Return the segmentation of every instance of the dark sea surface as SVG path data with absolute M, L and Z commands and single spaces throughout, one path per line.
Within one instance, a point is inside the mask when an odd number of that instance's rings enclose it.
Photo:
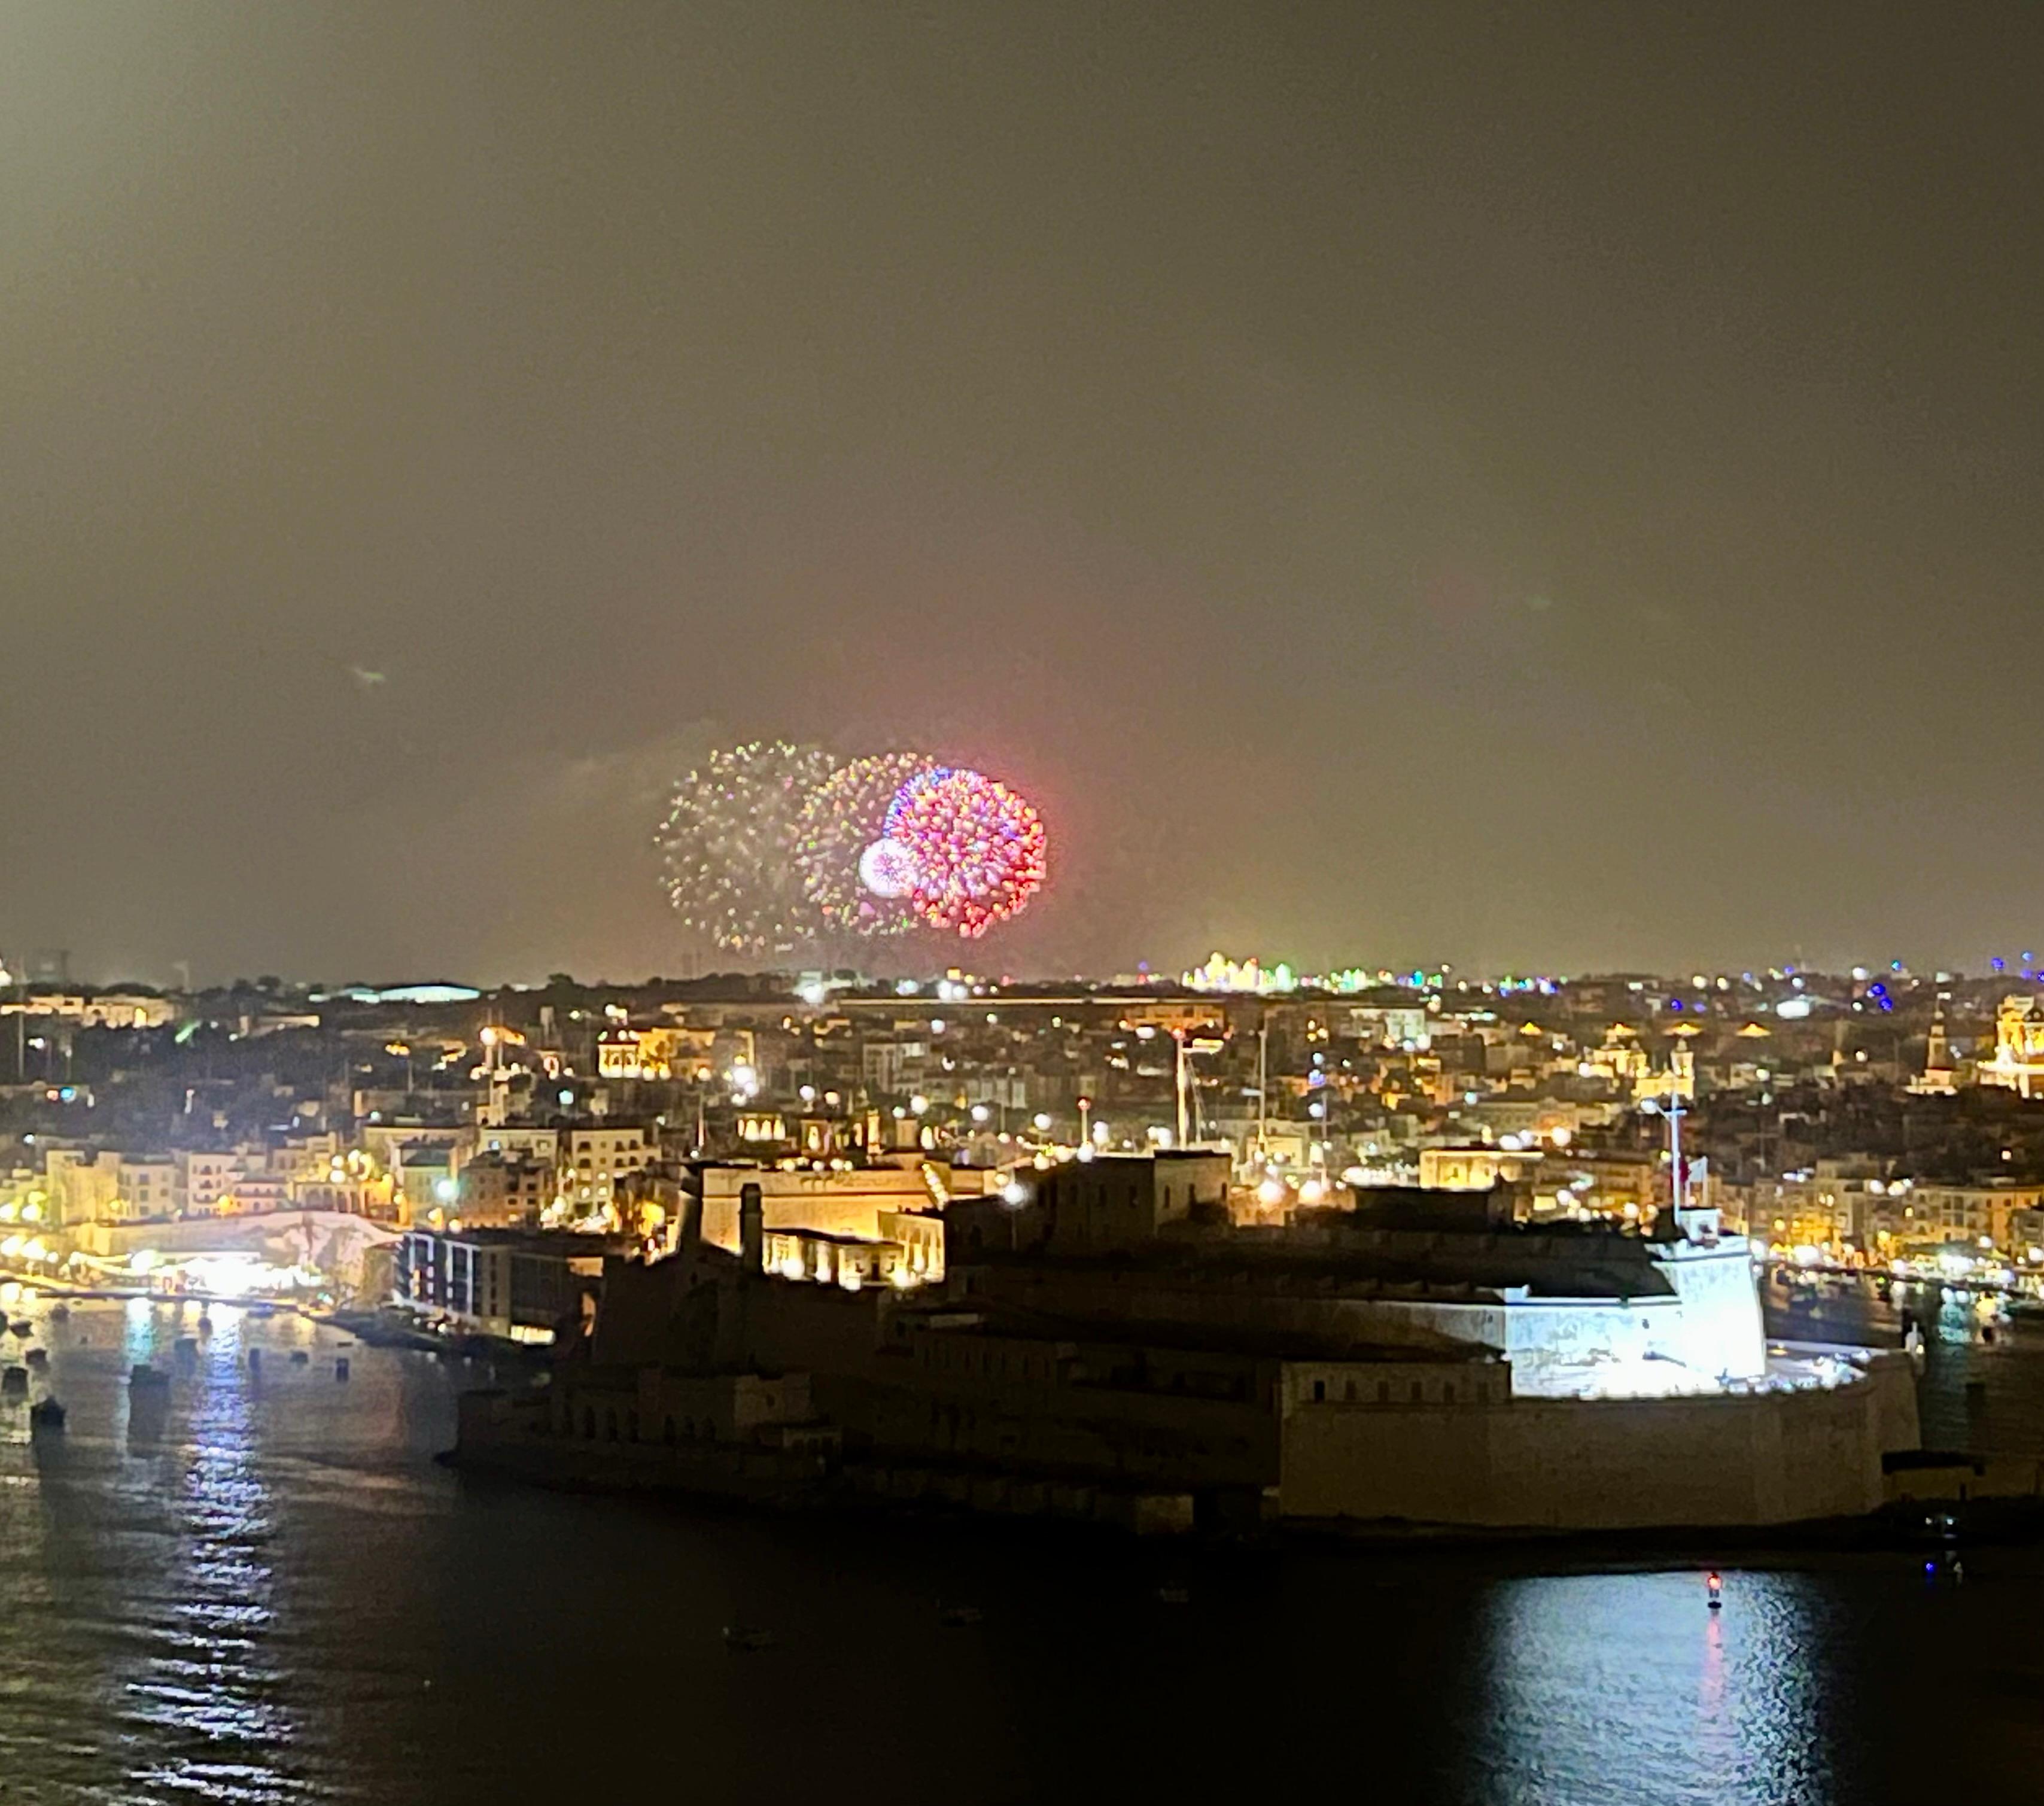
M 0 1801 L 893 1802 L 1327 1799 L 1522 1806 L 2044 1800 L 2044 1550 L 1969 1550 L 1963 1581 L 1926 1574 L 1920 1555 L 1723 1553 L 1724 1610 L 1705 1609 L 1706 1549 L 1598 1567 L 1594 1550 L 1205 1553 L 972 1524 L 747 1516 L 478 1483 L 433 1464 L 452 1437 L 455 1393 L 486 1370 L 415 1353 L 349 1347 L 350 1380 L 333 1374 L 344 1336 L 221 1306 L 194 1356 L 174 1352 L 198 1313 L 142 1303 L 81 1305 L 57 1324 L 42 1301 L 26 1309 L 71 1419 L 60 1436 L 31 1438 L 21 1401 L 0 1406 Z M 1927 1439 L 2044 1452 L 2044 1333 L 2019 1328 L 1984 1348 L 1950 1312 L 1926 1377 Z M 1812 1338 L 1893 1323 L 1842 1307 L 1780 1319 L 1776 1331 Z M 154 1409 L 125 1383 L 143 1358 L 176 1375 Z M 772 1631 L 772 1648 L 733 1655 L 720 1635 L 733 1622 Z M 944 1604 L 978 1607 L 980 1623 L 947 1627 Z

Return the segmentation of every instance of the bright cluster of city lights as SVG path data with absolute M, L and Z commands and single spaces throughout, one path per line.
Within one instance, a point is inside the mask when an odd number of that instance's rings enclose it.
M 1216 951 L 1202 966 L 1182 972 L 1180 981 L 1188 988 L 1201 993 L 1260 995 L 1285 994 L 1302 990 L 1348 996 L 1386 987 L 1436 992 L 1447 988 L 1452 968 L 1446 965 L 1431 970 L 1416 967 L 1405 971 L 1351 966 L 1317 974 L 1302 971 L 1284 960 L 1266 963 L 1254 955 L 1239 961 Z M 1481 982 L 1477 987 L 1485 994 L 1508 995 L 1523 992 L 1551 995 L 1562 981 L 1548 977 L 1527 978 L 1508 977 Z M 1465 991 L 1471 988 L 1466 980 L 1457 987 Z

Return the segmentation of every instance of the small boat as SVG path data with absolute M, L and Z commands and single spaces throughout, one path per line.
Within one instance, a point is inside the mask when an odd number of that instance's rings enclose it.
M 939 1621 L 945 1627 L 963 1627 L 978 1624 L 983 1621 L 983 1612 L 980 1608 L 970 1604 L 954 1604 L 939 1607 Z
M 47 1397 L 33 1404 L 29 1408 L 29 1417 L 32 1430 L 61 1430 L 64 1426 L 67 1415 L 65 1407 L 56 1399 Z
M 0 1374 L 0 1397 L 25 1396 L 28 1388 L 29 1374 L 26 1366 L 10 1364 Z
M 774 1635 L 767 1630 L 728 1624 L 723 1630 L 723 1639 L 728 1650 L 735 1654 L 755 1653 L 774 1647 Z
M 47 1351 L 40 1347 L 32 1347 L 25 1351 L 24 1358 L 26 1363 L 32 1369 L 47 1367 L 48 1359 Z
M 131 1370 L 129 1381 L 131 1389 L 146 1390 L 167 1389 L 170 1383 L 170 1376 L 161 1370 L 146 1362 L 135 1364 Z

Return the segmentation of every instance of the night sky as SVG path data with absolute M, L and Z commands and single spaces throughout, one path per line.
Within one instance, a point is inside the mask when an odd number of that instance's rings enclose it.
M 2044 578 L 2044 10 L 2033 7 L 1117 5 L 371 6 L 13 5 L 0 12 L 1 952 L 61 945 L 86 975 L 498 979 L 681 970 L 648 845 L 665 781 L 720 740 L 785 733 L 849 750 L 921 744 L 1019 782 L 1051 820 L 1053 890 L 973 963 L 1019 972 L 1181 964 L 1208 952 L 1541 970 L 1876 958 L 1967 963 L 2044 943 L 2043 743 L 2033 703 Z

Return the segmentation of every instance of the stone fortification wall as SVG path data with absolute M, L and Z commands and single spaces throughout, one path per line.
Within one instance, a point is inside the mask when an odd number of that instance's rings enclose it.
M 1681 1302 L 1681 1310 L 1670 1320 L 1674 1333 L 1657 1346 L 1656 1352 L 1713 1375 L 1722 1373 L 1741 1378 L 1755 1378 L 1765 1371 L 1766 1339 L 1749 1246 L 1743 1238 L 1734 1238 L 1708 1248 L 1686 1243 L 1673 1244 L 1662 1252 L 1661 1267 Z
M 1512 1366 L 1516 1390 L 1535 1393 L 1558 1385 L 1571 1392 L 1581 1383 L 1581 1376 L 1599 1362 L 1637 1362 L 1682 1340 L 1680 1327 L 1683 1306 L 1676 1297 L 1658 1297 L 1632 1301 L 1536 1299 L 1514 1301 L 1506 1308 L 1504 1352 Z
M 1496 1351 L 1510 1360 L 1519 1389 L 1539 1392 L 1553 1374 L 1573 1374 L 1567 1389 L 1573 1391 L 1584 1370 L 1598 1360 L 1641 1361 L 1650 1353 L 1695 1352 L 1709 1337 L 1685 1333 L 1683 1298 L 1664 1293 L 1635 1299 L 1506 1299 L 1479 1292 L 1466 1297 L 1383 1293 L 1360 1296 L 1319 1292 L 1306 1286 L 1289 1291 L 1247 1282 L 1235 1285 L 1166 1272 L 985 1268 L 974 1275 L 983 1293 L 1039 1310 L 1110 1324 L 1151 1321 L 1347 1340 L 1373 1346 L 1421 1348 L 1457 1345 Z M 1697 1370 L 1712 1379 L 1728 1365 L 1721 1359 Z
M 1286 1517 L 1419 1522 L 1493 1528 L 1625 1529 L 1693 1526 L 1765 1526 L 1872 1512 L 1883 1503 L 1882 1452 L 1916 1442 L 1913 1394 L 1879 1360 L 1865 1377 L 1837 1389 L 1640 1400 L 1581 1401 L 1519 1397 L 1497 1407 L 1378 1410 L 1328 1404 L 1295 1404 L 1285 1420 L 1281 1466 L 1281 1506 Z
M 1067 1269 L 987 1266 L 974 1270 L 966 1304 L 983 1298 L 1053 1315 L 1095 1322 L 1118 1333 L 1143 1324 L 1166 1324 L 1347 1340 L 1371 1345 L 1427 1347 L 1458 1343 L 1502 1350 L 1506 1342 L 1506 1306 L 1493 1295 L 1473 1294 L 1466 1299 L 1389 1296 L 1343 1296 L 1305 1285 L 1291 1292 L 1247 1280 L 1238 1284 L 1172 1271 L 1084 1266 Z
M 1708 1251 L 1683 1246 L 1655 1260 L 1654 1274 L 1641 1271 L 1642 1293 L 1631 1297 L 1504 1295 L 1477 1288 L 1385 1289 L 1373 1293 L 1320 1289 L 1303 1279 L 1289 1286 L 1247 1265 L 1236 1278 L 1157 1267 L 984 1266 L 973 1270 L 972 1286 L 982 1294 L 1051 1313 L 1121 1324 L 1146 1320 L 1343 1339 L 1384 1346 L 1426 1347 L 1449 1343 L 1495 1349 L 1511 1362 L 1520 1390 L 1576 1392 L 1586 1370 L 1601 1361 L 1636 1363 L 1653 1358 L 1677 1363 L 1702 1380 L 1755 1377 L 1764 1370 L 1765 1345 L 1749 1258 L 1742 1247 Z

